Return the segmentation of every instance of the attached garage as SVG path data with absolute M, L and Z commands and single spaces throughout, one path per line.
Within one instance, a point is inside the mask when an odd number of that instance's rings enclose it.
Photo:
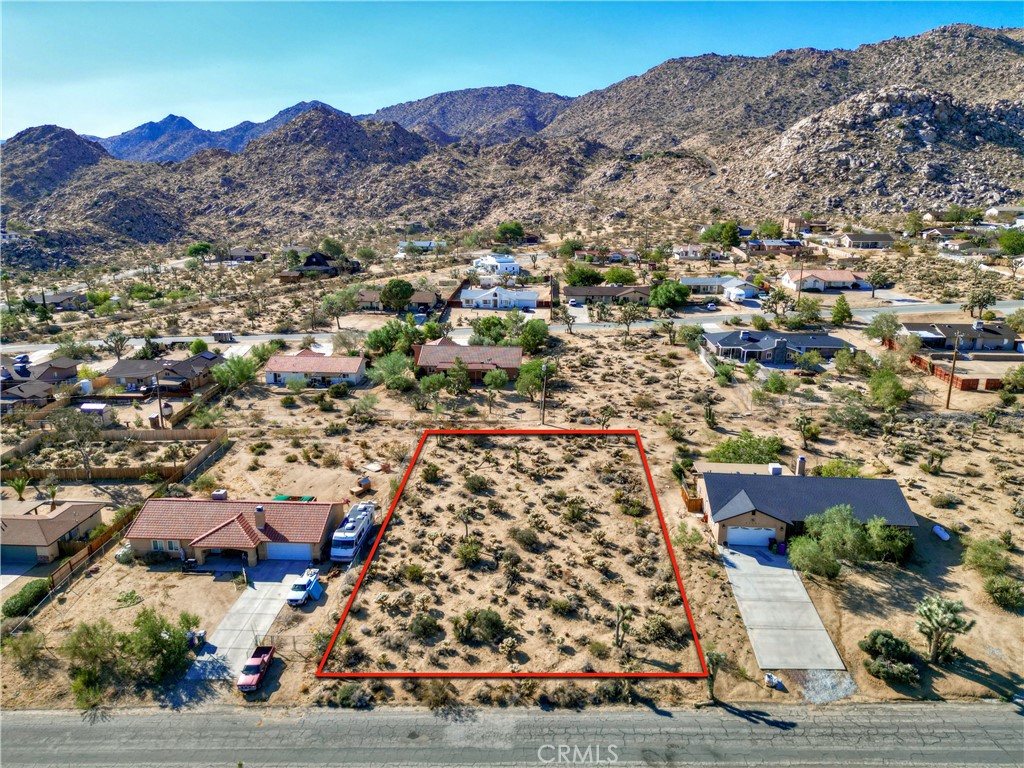
M 266 552 L 265 559 L 272 560 L 288 560 L 307 561 L 311 559 L 311 546 L 307 543 L 291 543 L 269 542 L 266 545 Z
M 39 560 L 36 547 L 32 546 L 4 545 L 0 547 L 0 561 L 7 563 L 35 563 Z
M 768 547 L 770 539 L 776 538 L 776 532 L 774 528 L 727 526 L 726 543 L 730 546 L 749 546 Z

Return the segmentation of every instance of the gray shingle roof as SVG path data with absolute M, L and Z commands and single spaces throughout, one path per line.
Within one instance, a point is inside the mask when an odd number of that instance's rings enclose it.
M 875 516 L 881 516 L 891 525 L 915 528 L 918 524 L 896 481 L 890 479 L 830 478 L 807 476 L 776 476 L 705 473 L 704 481 L 713 521 L 721 522 L 754 509 L 789 524 L 802 521 L 809 515 L 818 514 L 835 505 L 850 504 L 856 518 L 865 523 Z
M 781 333 L 770 331 L 736 331 L 705 333 L 704 337 L 710 343 L 721 348 L 738 348 L 754 351 L 762 351 L 774 348 L 777 340 L 784 340 L 789 348 L 796 349 L 840 349 L 851 345 L 841 339 L 831 336 L 826 333 L 816 334 Z M 747 333 L 747 339 L 740 338 L 742 333 Z

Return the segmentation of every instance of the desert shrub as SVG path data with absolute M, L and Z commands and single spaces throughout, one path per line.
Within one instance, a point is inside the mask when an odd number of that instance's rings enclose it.
M 285 456 L 285 461 L 288 463 L 296 463 L 298 460 L 298 456 L 295 454 L 289 454 Z
M 422 702 L 427 705 L 430 709 L 439 709 L 448 706 L 457 699 L 456 693 L 454 688 L 450 682 L 442 679 L 431 679 L 418 688 L 419 696 Z
M 963 564 L 967 567 L 978 571 L 985 576 L 999 576 L 1006 572 L 1010 564 L 1001 541 L 993 539 L 973 540 L 968 543 L 963 555 Z
M 193 492 L 203 493 L 212 491 L 217 488 L 217 481 L 208 473 L 202 475 L 194 480 L 191 484 Z
M 328 437 L 337 436 L 345 434 L 349 431 L 347 425 L 343 422 L 334 422 L 326 426 L 325 431 L 325 435 Z
M 358 683 L 350 682 L 342 685 L 335 689 L 331 702 L 337 706 L 344 708 L 357 709 L 362 709 L 368 707 L 372 701 L 372 694 Z
M 1024 607 L 1024 588 L 1019 581 L 1004 575 L 990 576 L 984 583 L 984 589 L 996 605 L 1007 610 L 1017 611 Z
M 524 528 L 512 527 L 509 531 L 510 538 L 526 550 L 533 551 L 539 546 L 539 537 L 536 532 L 530 528 Z
M 591 641 L 588 646 L 588 649 L 595 658 L 602 659 L 606 659 L 610 654 L 610 648 L 607 644 L 600 641 Z
M 895 661 L 910 662 L 917 658 L 916 654 L 908 642 L 900 638 L 894 636 L 890 630 L 875 629 L 866 638 L 858 643 L 858 647 L 872 658 L 884 656 Z
M 648 510 L 646 504 L 641 500 L 634 497 L 625 497 L 620 503 L 620 508 L 623 513 L 632 517 L 641 517 L 646 514 Z
M 839 575 L 840 565 L 837 559 L 823 549 L 816 540 L 808 536 L 800 536 L 791 540 L 788 544 L 788 554 L 790 563 L 795 569 L 816 575 L 833 578 Z
M 789 388 L 789 383 L 784 375 L 777 371 L 772 371 L 767 377 L 763 385 L 764 390 L 772 394 L 783 394 L 787 392 Z
M 909 530 L 888 525 L 883 517 L 877 516 L 871 519 L 865 527 L 870 559 L 886 562 L 905 563 L 913 553 L 914 543 L 914 536 Z
M 81 709 L 90 709 L 102 703 L 103 699 L 103 691 L 98 672 L 90 669 L 82 669 L 77 672 L 72 681 L 71 688 L 75 701 L 76 706 Z
M 645 620 L 638 633 L 638 636 L 641 641 L 647 643 L 659 643 L 674 638 L 674 632 L 670 622 L 666 617 L 660 614 L 653 614 Z
M 484 609 L 477 613 L 472 624 L 473 630 L 473 635 L 480 641 L 486 643 L 493 643 L 499 640 L 506 630 L 504 622 L 500 616 L 496 611 L 489 609 Z
M 915 666 L 911 664 L 892 660 L 885 657 L 879 657 L 874 659 L 864 659 L 864 665 L 869 674 L 888 683 L 900 683 L 915 686 L 920 685 L 920 676 Z
M 88 535 L 89 541 L 93 541 L 98 538 L 109 530 L 109 526 L 106 524 L 100 523 L 89 531 Z
M 956 505 L 960 500 L 954 495 L 949 493 L 941 492 L 932 495 L 929 500 L 930 505 L 936 508 L 947 509 Z
M 567 709 L 581 709 L 587 702 L 588 697 L 585 691 L 572 682 L 564 682 L 556 684 L 548 693 L 542 694 L 540 700 L 542 705 L 546 703 L 550 706 Z
M 283 407 L 292 407 L 296 405 L 296 400 L 295 396 L 291 395 L 286 395 L 281 398 L 280 402 Z
M 751 323 L 755 330 L 761 331 L 765 331 L 769 329 L 770 325 L 767 319 L 764 316 L 756 315 L 752 317 Z
M 572 610 L 570 602 L 566 599 L 560 598 L 553 598 L 549 600 L 549 609 L 555 614 L 561 616 L 568 615 Z
M 707 460 L 712 462 L 765 464 L 775 462 L 782 447 L 782 440 L 774 436 L 758 436 L 744 429 L 738 437 L 723 440 L 705 455 Z
M 441 631 L 440 626 L 435 618 L 431 615 L 427 613 L 419 613 L 414 617 L 410 623 L 410 631 L 413 636 L 419 639 L 426 639 L 432 637 Z
M 10 636 L 3 644 L 4 653 L 9 654 L 14 662 L 20 669 L 25 670 L 29 668 L 38 661 L 45 647 L 45 637 L 40 633 L 33 630 Z
M 429 463 L 424 466 L 423 473 L 423 480 L 429 483 L 436 483 L 441 479 L 442 473 L 440 468 L 437 464 Z
M 27 583 L 20 591 L 3 603 L 2 610 L 3 616 L 7 617 L 28 615 L 32 609 L 44 599 L 49 591 L 49 581 L 45 579 L 36 579 Z
M 477 564 L 481 558 L 480 556 L 482 548 L 480 542 L 472 536 L 459 543 L 455 550 L 455 555 L 464 566 L 471 567 Z
M 465 487 L 471 492 L 477 494 L 485 492 L 490 486 L 489 481 L 484 477 L 480 475 L 468 475 L 465 480 Z
M 329 400 L 325 400 L 317 403 L 318 409 L 322 412 L 333 412 L 335 409 L 333 402 Z
M 404 578 L 411 582 L 418 583 L 423 581 L 424 575 L 424 569 L 422 565 L 416 564 L 408 564 L 403 567 L 402 572 Z
M 328 392 L 331 397 L 335 399 L 340 399 L 349 395 L 349 386 L 345 383 L 336 383 L 329 386 Z

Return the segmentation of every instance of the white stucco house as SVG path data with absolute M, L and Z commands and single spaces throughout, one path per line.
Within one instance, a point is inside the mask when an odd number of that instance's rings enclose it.
M 511 255 L 500 254 L 490 254 L 473 261 L 473 268 L 479 272 L 483 273 L 498 274 L 519 274 L 520 270 L 520 266 Z
M 496 286 L 491 288 L 481 289 L 468 289 L 463 291 L 461 297 L 462 306 L 466 308 L 489 309 L 536 308 L 539 293 L 529 291 L 512 291 Z

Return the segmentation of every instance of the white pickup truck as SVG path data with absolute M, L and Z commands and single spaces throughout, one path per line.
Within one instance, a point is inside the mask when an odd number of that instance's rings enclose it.
M 311 597 L 315 601 L 322 595 L 323 590 L 319 582 L 319 569 L 315 568 L 311 568 L 306 570 L 302 576 L 292 584 L 287 599 L 287 603 L 292 606 L 300 606 L 306 603 Z
M 351 510 L 333 534 L 331 543 L 330 558 L 333 562 L 347 563 L 354 560 L 362 546 L 368 538 L 374 525 L 376 506 L 373 502 L 360 502 Z

